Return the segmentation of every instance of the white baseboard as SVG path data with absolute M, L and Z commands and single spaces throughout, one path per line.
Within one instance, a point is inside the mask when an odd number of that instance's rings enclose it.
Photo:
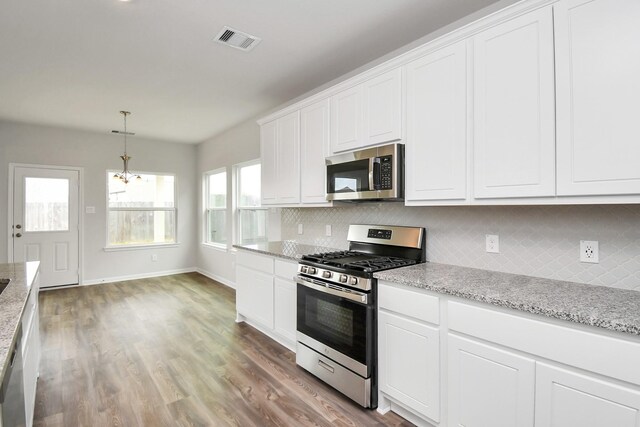
M 94 285 L 108 283 L 141 279 L 165 276 L 186 273 L 195 272 L 199 270 L 195 267 L 191 267 L 189 268 L 177 269 L 146 273 L 122 276 L 117 276 L 99 279 L 85 280 L 83 281 L 82 286 Z
M 200 268 L 196 268 L 195 272 L 196 271 L 201 274 L 224 285 L 229 287 L 233 289 L 235 289 L 235 283 L 232 281 L 223 277 Z

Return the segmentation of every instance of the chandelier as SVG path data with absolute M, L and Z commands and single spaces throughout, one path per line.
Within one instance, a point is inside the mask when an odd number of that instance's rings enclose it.
M 131 178 L 135 177 L 138 180 L 142 179 L 140 175 L 129 172 L 129 161 L 131 158 L 127 153 L 127 135 L 136 135 L 134 133 L 127 132 L 127 116 L 131 114 L 130 112 L 126 111 L 119 111 L 123 115 L 124 123 L 124 132 L 113 130 L 112 129 L 112 133 L 116 133 L 124 135 L 124 154 L 120 157 L 123 162 L 123 172 L 115 173 L 113 177 L 115 179 L 120 179 L 124 184 L 128 184 Z

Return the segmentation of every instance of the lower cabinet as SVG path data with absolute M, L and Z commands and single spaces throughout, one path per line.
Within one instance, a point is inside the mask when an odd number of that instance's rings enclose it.
M 438 421 L 440 413 L 440 383 L 439 379 L 440 361 L 439 330 L 420 322 L 381 310 L 378 317 L 379 339 L 379 391 L 395 399 L 431 420 Z
M 296 343 L 296 284 L 290 279 L 275 277 L 274 282 L 274 292 L 275 308 L 274 327 L 275 331 L 292 342 Z
M 236 262 L 236 308 L 239 321 L 246 321 L 250 324 L 288 348 L 294 350 L 296 341 L 296 286 L 293 278 L 297 270 L 297 262 L 276 259 L 272 256 L 262 255 L 239 251 Z
M 39 288 L 38 274 L 36 274 L 23 314 L 21 321 L 23 330 L 22 345 L 23 375 L 23 383 L 26 423 L 27 426 L 31 426 L 33 422 L 37 382 L 39 375 L 39 366 L 41 351 L 39 328 L 38 300 Z
M 535 427 L 550 427 L 554 426 L 571 427 L 603 427 L 607 426 L 626 427 L 637 427 L 640 423 L 640 392 L 617 384 L 567 369 L 556 367 L 545 363 L 539 362 L 536 367 L 536 404 Z
M 535 360 L 464 338 L 448 334 L 448 377 L 449 387 L 448 402 L 450 425 L 470 427 L 533 427 L 534 417 Z

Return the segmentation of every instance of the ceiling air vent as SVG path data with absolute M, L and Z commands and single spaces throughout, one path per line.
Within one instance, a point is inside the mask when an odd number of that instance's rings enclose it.
M 216 42 L 223 44 L 245 51 L 250 51 L 262 40 L 259 38 L 225 26 L 222 30 L 216 37 Z

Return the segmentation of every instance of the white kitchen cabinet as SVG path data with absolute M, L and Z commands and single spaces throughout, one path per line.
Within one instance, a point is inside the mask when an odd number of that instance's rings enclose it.
M 554 51 L 552 7 L 548 6 L 510 20 L 481 32 L 473 38 L 474 51 L 474 198 L 540 197 L 555 195 Z
M 330 145 L 332 153 L 337 153 L 392 141 L 400 140 L 402 136 L 402 72 L 401 68 L 397 68 L 350 88 L 341 91 L 330 98 Z
M 468 339 L 449 334 L 448 339 L 448 392 L 449 424 L 453 426 L 478 427 L 533 427 L 534 420 L 535 360 Z
M 423 416 L 435 421 L 439 421 L 440 413 L 440 361 L 439 330 L 435 327 L 426 325 L 419 321 L 382 310 L 380 310 L 378 319 L 379 341 L 379 392 L 393 398 Z
M 297 263 L 276 258 L 271 256 L 240 250 L 236 258 L 236 299 L 237 321 L 245 321 L 291 350 L 295 352 L 296 334 L 296 285 L 293 279 L 297 271 Z
M 261 201 L 263 205 L 269 205 L 277 202 L 277 189 L 278 183 L 277 170 L 278 166 L 277 155 L 277 120 L 263 124 L 260 129 L 261 159 Z
M 39 275 L 37 273 L 31 286 L 30 294 L 26 304 L 21 322 L 23 330 L 22 344 L 23 362 L 23 378 L 25 409 L 27 426 L 33 425 L 37 381 L 39 374 L 39 366 L 41 351 L 39 328 L 38 298 L 39 290 Z
M 324 99 L 300 110 L 300 128 L 301 132 L 300 141 L 301 166 L 300 170 L 301 190 L 301 203 L 306 204 L 330 204 L 326 200 L 326 171 L 325 158 L 328 154 L 329 148 L 329 100 Z
M 406 90 L 407 102 L 406 177 L 406 202 L 412 202 L 431 200 L 445 200 L 466 199 L 467 163 L 467 72 L 466 41 L 462 41 L 413 61 L 406 66 L 407 86 Z
M 251 269 L 242 265 L 236 265 L 236 308 L 238 313 L 249 319 L 259 323 L 268 329 L 273 329 L 274 325 L 274 281 L 273 274 L 271 274 Z
M 640 116 L 640 85 L 638 81 L 640 70 L 640 2 L 636 0 L 565 0 L 554 4 L 557 87 L 557 118 L 558 194 L 570 196 L 579 195 L 619 195 L 640 193 L 640 128 L 637 123 Z
M 262 192 L 261 199 L 263 205 L 283 205 L 296 204 L 300 202 L 300 119 L 299 112 L 296 111 L 261 126 L 261 150 Z
M 297 272 L 297 263 L 293 262 L 276 259 L 275 264 L 274 293 L 274 328 L 275 332 L 287 340 L 291 346 L 295 346 L 296 340 L 297 312 L 297 286 L 293 279 Z
M 570 427 L 638 427 L 640 423 L 640 392 L 611 382 L 606 381 L 571 370 L 557 367 L 538 361 L 536 368 L 536 398 L 535 427 L 551 427 L 555 426 Z
M 402 136 L 402 129 L 401 125 L 402 113 L 401 107 L 402 103 L 402 87 L 401 83 L 402 69 L 398 68 L 373 78 L 363 83 L 364 140 L 362 145 L 374 145 L 399 140 Z

